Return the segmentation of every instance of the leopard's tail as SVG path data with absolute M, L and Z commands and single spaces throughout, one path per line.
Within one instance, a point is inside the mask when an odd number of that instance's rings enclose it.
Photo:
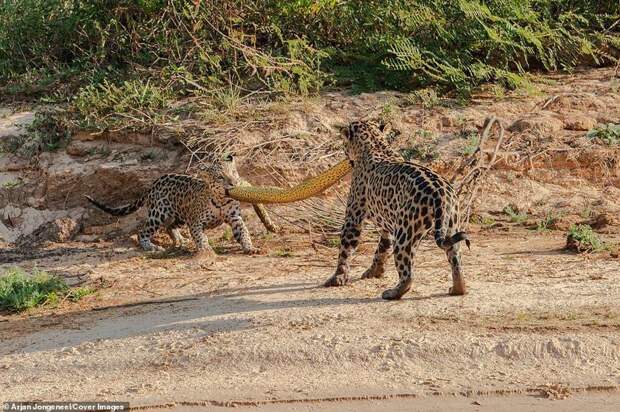
M 449 228 L 449 224 L 452 207 L 443 207 L 446 205 L 441 202 L 436 202 L 435 207 L 435 240 L 438 246 L 442 249 L 447 250 L 460 241 L 464 241 L 470 250 L 470 241 L 467 235 L 464 231 L 460 231 L 449 237 L 446 234 Z M 453 216 L 457 219 L 453 219 L 454 224 L 458 218 L 458 216 Z M 457 213 L 453 215 L 459 214 Z
M 99 202 L 87 195 L 85 195 L 86 199 L 95 206 L 101 210 L 105 212 L 114 216 L 124 216 L 132 213 L 142 207 L 145 201 L 146 196 L 141 196 L 134 201 L 128 204 L 122 206 L 116 207 L 110 207 Z

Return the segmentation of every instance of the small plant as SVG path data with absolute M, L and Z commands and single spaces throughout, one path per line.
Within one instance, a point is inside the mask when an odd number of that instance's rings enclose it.
M 436 146 L 437 140 L 433 133 L 427 130 L 419 130 L 415 133 L 417 137 L 411 145 L 400 150 L 401 154 L 406 161 L 409 161 L 413 159 L 424 161 L 431 161 L 436 160 L 439 156 Z
M 91 287 L 86 286 L 84 287 L 80 287 L 74 288 L 69 290 L 68 294 L 66 295 L 68 299 L 72 301 L 72 302 L 76 302 L 80 300 L 84 297 L 92 294 L 96 292 L 96 289 Z
M 160 155 L 156 150 L 148 150 L 140 155 L 141 162 L 142 161 L 153 161 L 157 159 Z
M 470 156 L 474 154 L 478 148 L 480 142 L 480 138 L 479 134 L 475 131 L 468 131 L 464 130 L 459 134 L 467 141 L 463 145 L 461 149 L 461 154 L 464 156 Z
M 216 254 L 224 254 L 226 250 L 226 249 L 225 245 L 224 245 L 219 242 L 215 242 L 210 239 L 209 239 L 208 243 Z
M 421 104 L 424 109 L 431 109 L 436 106 L 440 104 L 440 100 L 436 91 L 432 88 L 427 88 L 410 92 L 406 97 L 407 101 L 412 104 Z
M 285 258 L 292 257 L 293 255 L 292 251 L 288 248 L 284 247 L 286 248 L 281 248 L 274 251 L 272 255 L 272 256 Z
M 585 219 L 589 219 L 593 217 L 594 216 L 594 212 L 590 207 L 586 207 L 580 212 L 580 216 Z
M 5 139 L 0 144 L 0 152 L 12 153 L 25 158 L 32 158 L 44 151 L 53 151 L 58 149 L 68 142 L 70 138 L 70 133 L 63 113 L 51 110 L 41 110 L 35 113 L 34 121 L 30 125 L 26 127 L 25 133 Z
M 543 220 L 538 221 L 536 225 L 536 231 L 540 233 L 550 231 L 555 225 L 558 221 L 560 217 L 551 212 L 547 212 Z
M 88 155 L 91 156 L 99 156 L 106 157 L 110 155 L 111 153 L 111 149 L 107 146 L 98 146 L 92 148 L 88 150 Z
M 614 146 L 620 144 L 620 124 L 609 123 L 609 124 L 600 126 L 596 128 L 589 131 L 586 135 L 587 139 L 594 140 L 609 146 Z
M 486 228 L 490 228 L 491 227 L 496 223 L 494 219 L 490 216 L 482 216 L 478 214 L 472 214 L 470 218 L 470 223 L 477 224 L 482 226 Z
M 53 305 L 58 303 L 62 299 L 67 298 L 74 302 L 79 300 L 83 297 L 96 291 L 91 287 L 70 288 L 63 279 L 42 271 L 34 270 L 31 275 L 18 268 L 14 268 L 5 272 L 0 278 L 0 311 L 19 312 L 43 305 Z
M 525 222 L 529 216 L 525 213 L 519 213 L 518 209 L 516 206 L 512 205 L 507 205 L 503 210 L 503 211 L 509 218 L 512 223 L 521 224 Z
M 6 182 L 1 186 L 6 189 L 11 189 L 16 188 L 22 185 L 23 182 L 21 180 L 17 180 L 15 181 L 10 181 Z
M 233 235 L 232 230 L 229 226 L 225 227 L 222 237 L 225 241 L 230 241 L 233 239 Z
M 326 239 L 326 242 L 325 242 L 328 247 L 335 248 L 339 248 L 341 244 L 341 240 L 340 237 L 333 237 L 335 238 L 330 238 Z
M 602 241 L 589 225 L 572 225 L 569 229 L 566 242 L 566 249 L 575 251 L 579 253 L 584 252 L 598 252 L 606 249 L 607 248 L 606 244 Z
M 234 87 L 230 86 L 232 87 L 216 91 L 213 96 L 214 101 L 218 108 L 223 111 L 227 113 L 232 113 L 236 111 L 242 103 L 242 98 L 241 91 L 238 87 Z

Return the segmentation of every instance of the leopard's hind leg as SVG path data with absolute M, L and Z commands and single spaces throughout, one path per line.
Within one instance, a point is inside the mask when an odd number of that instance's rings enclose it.
M 152 243 L 152 238 L 156 231 L 162 226 L 165 216 L 159 211 L 151 207 L 148 212 L 147 220 L 143 228 L 139 233 L 138 237 L 139 243 L 142 249 L 146 251 L 162 251 L 165 249 L 160 246 L 156 245 Z
M 453 285 L 449 289 L 449 295 L 463 295 L 467 293 L 465 282 L 463 277 L 463 273 L 462 269 L 460 251 L 460 244 L 457 243 L 446 250 L 446 254 L 452 270 L 452 277 Z
M 173 247 L 182 247 L 187 240 L 182 236 L 180 232 L 180 227 L 185 223 L 178 217 L 174 217 L 176 218 L 169 219 L 169 223 L 166 224 L 166 230 L 169 236 L 173 242 Z
M 410 290 L 412 282 L 413 264 L 413 260 L 415 256 L 417 247 L 420 242 L 420 238 L 407 238 L 406 233 L 403 238 L 401 235 L 401 240 L 396 239 L 394 243 L 394 259 L 396 268 L 399 275 L 399 280 L 396 286 L 390 289 L 385 290 L 382 295 L 382 299 L 395 300 L 399 299 Z
M 364 273 L 361 277 L 362 279 L 373 278 L 379 278 L 383 277 L 385 269 L 385 263 L 391 252 L 392 248 L 392 242 L 390 234 L 386 231 L 383 231 L 376 250 L 371 266 Z
M 460 248 L 461 248 L 461 244 L 460 240 L 454 240 L 455 235 L 459 239 L 463 239 L 458 236 L 464 232 L 459 232 L 458 227 L 459 218 L 458 213 L 458 206 L 449 211 L 449 218 L 447 222 L 446 238 L 451 240 L 451 245 L 445 249 L 445 252 L 452 271 L 452 287 L 450 287 L 448 293 L 454 296 L 463 295 L 467 293 L 465 282 L 463 276 Z M 469 246 L 469 240 L 465 237 L 466 244 Z

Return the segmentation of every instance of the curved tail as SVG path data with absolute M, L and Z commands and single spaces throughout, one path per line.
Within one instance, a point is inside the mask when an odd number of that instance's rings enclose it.
M 86 199 L 95 206 L 101 210 L 105 212 L 114 216 L 124 216 L 132 213 L 139 209 L 144 203 L 145 197 L 146 196 L 142 196 L 134 201 L 128 204 L 118 207 L 110 207 L 103 204 L 95 200 L 91 196 L 85 195 Z
M 441 202 L 435 203 L 435 240 L 437 245 L 442 249 L 447 250 L 460 241 L 464 241 L 470 250 L 470 241 L 467 235 L 464 231 L 460 231 L 449 237 L 445 235 L 449 228 L 447 227 L 448 213 L 448 208 L 444 208 Z

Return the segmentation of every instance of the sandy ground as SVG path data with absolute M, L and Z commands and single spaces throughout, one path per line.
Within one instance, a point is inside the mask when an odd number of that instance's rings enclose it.
M 65 276 L 71 282 L 96 285 L 100 291 L 78 303 L 63 303 L 60 307 L 4 317 L 0 321 L 0 399 L 116 399 L 144 405 L 178 402 L 308 399 L 401 395 L 428 398 L 422 409 L 432 410 L 439 397 L 450 405 L 469 407 L 474 398 L 455 399 L 436 396 L 457 394 L 475 396 L 519 393 L 554 398 L 578 398 L 580 388 L 593 390 L 582 396 L 594 398 L 605 411 L 607 400 L 617 405 L 620 380 L 620 260 L 607 254 L 577 255 L 560 251 L 565 241 L 560 232 L 542 234 L 515 228 L 507 233 L 489 232 L 472 233 L 473 247 L 464 257 L 470 293 L 464 297 L 448 297 L 449 267 L 444 256 L 431 242 L 423 244 L 417 259 L 414 290 L 398 303 L 380 300 L 381 291 L 396 282 L 396 271 L 391 267 L 384 279 L 357 281 L 343 288 L 324 288 L 319 285 L 333 272 L 337 249 L 317 244 L 304 235 L 255 235 L 256 242 L 266 253 L 245 257 L 234 243 L 218 240 L 220 255 L 214 263 L 185 256 L 163 259 L 148 258 L 130 243 L 63 244 L 22 257 L 19 266 L 42 268 Z M 370 262 L 375 243 L 368 237 L 354 261 L 353 272 L 358 276 Z M 388 409 L 403 410 L 419 399 L 386 400 Z M 330 410 L 322 404 L 294 404 L 294 410 Z M 524 409 L 536 410 L 541 400 L 523 395 Z M 358 410 L 352 402 L 340 406 Z M 369 411 L 376 401 L 366 401 Z M 267 405 L 258 410 L 273 410 Z

